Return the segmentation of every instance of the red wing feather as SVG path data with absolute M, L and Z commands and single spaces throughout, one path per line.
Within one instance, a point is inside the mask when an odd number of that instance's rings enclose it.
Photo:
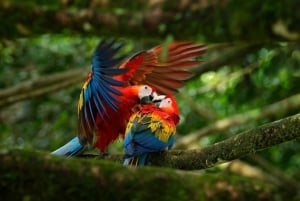
M 178 89 L 175 89 L 169 86 L 162 85 L 161 83 L 153 82 L 148 82 L 147 80 L 146 84 L 153 86 L 158 92 L 164 92 L 164 94 L 174 94 L 178 92 Z
M 166 94 L 173 94 L 177 92 L 179 88 L 185 84 L 182 82 L 192 77 L 192 73 L 186 71 L 198 65 L 200 62 L 195 60 L 195 58 L 201 55 L 205 52 L 206 48 L 204 45 L 185 42 L 174 42 L 165 47 L 161 45 L 155 47 L 147 51 L 143 51 L 136 54 L 123 63 L 120 68 L 128 68 L 130 69 L 123 75 L 116 77 L 118 80 L 127 82 L 129 84 L 147 84 L 153 86 L 157 89 L 159 93 Z
M 154 54 L 146 51 L 142 51 L 135 54 L 124 62 L 120 67 L 121 68 L 128 68 L 129 70 L 125 73 L 123 75 L 117 76 L 116 75 L 115 79 L 123 82 L 129 82 L 127 83 L 135 82 L 139 83 L 140 79 L 138 79 L 139 76 L 143 77 L 143 75 L 150 73 L 151 73 L 152 69 L 152 67 L 147 64 L 155 63 L 157 59 L 156 59 Z
M 196 57 L 204 53 L 205 49 L 205 46 L 201 45 L 187 44 L 183 44 L 181 45 L 177 45 L 180 46 L 174 49 L 170 49 L 168 55 L 168 62 L 179 61 L 177 60 L 189 58 Z

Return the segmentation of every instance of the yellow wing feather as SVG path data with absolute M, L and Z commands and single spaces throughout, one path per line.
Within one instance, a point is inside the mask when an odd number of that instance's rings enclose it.
M 163 119 L 159 115 L 152 113 L 145 115 L 142 114 L 138 112 L 134 114 L 133 114 L 127 124 L 126 131 L 126 135 L 131 130 L 133 125 L 136 124 L 148 125 L 148 127 L 155 136 L 155 137 L 164 142 L 166 142 L 169 140 L 170 136 L 175 134 L 176 132 L 176 127 L 175 125 L 170 123 Z
M 84 99 L 83 95 L 84 93 L 84 92 L 86 89 L 89 82 L 89 80 L 85 81 L 82 87 L 82 89 L 79 97 L 78 104 L 78 116 L 83 106 L 84 102 L 83 98 Z
M 151 130 L 155 135 L 158 139 L 164 142 L 166 142 L 169 140 L 170 136 L 175 134 L 176 130 L 176 127 L 173 125 L 162 119 L 161 118 L 159 115 L 151 114 L 151 122 L 149 125 L 149 127 Z

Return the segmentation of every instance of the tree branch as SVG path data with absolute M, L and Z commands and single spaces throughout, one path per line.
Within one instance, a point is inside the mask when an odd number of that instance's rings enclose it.
M 141 168 L 128 168 L 115 163 L 104 161 L 80 159 L 68 159 L 61 157 L 51 157 L 47 154 L 24 150 L 2 151 L 0 153 L 0 176 L 1 200 L 58 200 L 91 200 L 95 199 L 108 200 L 249 200 L 274 200 L 276 196 L 288 198 L 292 198 L 292 195 L 286 195 L 271 183 L 252 178 L 246 178 L 239 176 L 231 175 L 229 177 L 227 172 L 211 174 L 198 174 L 194 173 L 168 169 L 151 167 Z
M 35 97 L 40 96 L 65 88 L 72 86 L 83 81 L 87 71 L 86 69 L 80 69 L 78 70 L 72 70 L 60 73 L 57 73 L 40 77 L 35 79 L 23 82 L 17 85 L 10 88 L 0 90 L 0 108 L 6 107 L 11 104 L 16 102 Z
M 219 195 L 220 192 L 227 192 L 228 186 L 236 192 L 238 192 L 239 197 L 234 199 L 241 200 L 245 195 L 243 189 L 252 192 L 251 195 L 261 195 L 267 192 L 267 196 L 274 196 L 275 188 L 273 184 L 268 183 L 261 186 L 261 181 L 254 178 L 248 179 L 239 177 L 207 174 L 203 175 L 174 171 L 152 167 L 135 169 L 125 168 L 119 165 L 102 161 L 86 160 L 79 159 L 67 160 L 62 157 L 50 157 L 41 153 L 35 153 L 22 151 L 4 151 L 0 152 L 0 160 L 1 164 L 0 169 L 0 187 L 4 190 L 2 196 L 3 200 L 11 200 L 19 198 L 25 195 L 29 195 L 31 200 L 48 199 L 58 194 L 64 199 L 72 197 L 74 191 L 74 187 L 79 188 L 81 193 L 76 193 L 76 198 L 81 200 L 90 196 L 113 199 L 116 196 L 125 200 L 131 196 L 136 195 L 140 198 L 139 192 L 144 192 L 146 188 L 151 192 L 157 192 L 160 197 L 170 195 L 177 197 L 185 195 L 184 200 L 189 200 L 196 196 L 207 197 L 212 190 L 214 195 Z M 222 162 L 229 161 L 284 142 L 295 139 L 300 137 L 300 113 L 293 116 L 274 122 L 265 125 L 243 133 L 216 144 L 197 150 L 180 151 L 176 150 L 167 152 L 163 154 L 151 154 L 151 164 L 182 169 L 198 169 L 211 167 Z M 293 198 L 294 194 L 286 194 L 282 191 L 275 191 L 283 197 L 288 196 Z M 40 185 L 44 186 L 42 194 Z M 118 195 L 114 194 L 117 187 Z M 247 199 L 249 199 L 249 193 L 246 193 Z M 247 184 L 246 188 L 240 183 Z M 159 188 L 155 188 L 159 182 Z M 168 189 L 172 189 L 169 193 L 168 195 Z M 220 189 L 220 184 L 224 187 Z M 227 196 L 232 194 L 225 193 Z M 110 157 L 101 157 L 107 159 Z M 35 165 L 32 166 L 33 160 Z M 30 185 L 26 184 L 30 181 Z
M 215 144 L 207 146 L 201 149 L 189 150 L 171 150 L 166 152 L 151 154 L 150 165 L 168 167 L 187 170 L 198 170 L 212 167 L 216 165 L 236 159 L 241 158 L 275 145 L 299 138 L 300 136 L 300 113 L 295 115 L 273 122 L 264 125 L 231 137 L 225 140 Z M 122 162 L 124 156 L 118 155 L 83 155 L 83 157 L 95 157 L 99 159 Z
M 240 125 L 250 121 L 262 119 L 277 116 L 280 114 L 285 114 L 289 111 L 299 110 L 300 106 L 300 93 L 292 96 L 278 102 L 272 104 L 263 108 L 255 109 L 248 111 L 244 113 L 234 115 L 221 120 L 219 120 L 205 127 L 186 136 L 180 138 L 176 143 L 176 148 L 184 148 L 196 142 L 201 138 L 209 135 L 213 133 L 223 131 L 233 126 Z
M 218 88 L 222 86 L 222 87 L 226 85 L 227 82 L 233 79 L 236 79 L 242 76 L 249 74 L 255 69 L 259 67 L 258 63 L 254 62 L 241 70 L 233 72 L 225 78 L 222 79 L 218 82 L 208 86 L 206 85 L 200 88 L 197 88 L 197 95 L 201 95 L 206 93 L 210 91 L 218 90 Z M 200 105 L 195 102 L 193 98 L 186 93 L 179 93 L 180 98 L 184 100 L 189 106 L 192 109 L 202 118 L 210 122 L 215 121 L 217 120 L 217 116 L 216 112 L 209 109 L 204 105 Z M 202 66 L 207 64 L 201 64 L 199 68 L 200 70 Z M 229 55 L 225 54 L 227 55 L 223 55 L 220 57 L 226 57 Z M 239 53 L 238 55 L 234 55 L 236 56 L 240 56 Z M 204 62 L 206 63 L 210 62 L 209 60 L 208 62 Z M 221 65 L 223 64 L 218 64 Z
M 300 114 L 299 114 L 277 121 L 273 122 L 245 132 L 227 139 L 221 142 L 205 147 L 200 150 L 189 150 L 185 151 L 175 150 L 162 155 L 163 156 L 158 155 L 152 159 L 154 165 L 171 167 L 181 169 L 190 169 L 188 170 L 207 168 L 214 166 L 217 164 L 237 159 L 275 145 L 295 139 L 300 137 Z
M 212 59 L 208 61 L 206 61 L 200 64 L 197 68 L 193 69 L 193 73 L 196 75 L 190 80 L 197 78 L 200 75 L 204 73 L 204 72 L 217 70 L 225 65 L 229 65 L 232 61 L 236 62 L 239 58 L 244 58 L 248 53 L 253 52 L 261 47 L 263 43 L 258 43 L 236 44 L 224 43 L 222 44 L 217 44 L 208 46 L 208 51 L 214 53 L 214 51 L 222 52 L 221 53 L 221 55 L 218 55 L 217 58 Z

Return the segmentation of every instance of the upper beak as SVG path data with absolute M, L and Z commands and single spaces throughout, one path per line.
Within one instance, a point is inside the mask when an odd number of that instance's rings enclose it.
M 155 105 L 159 105 L 162 99 L 163 100 L 165 97 L 165 95 L 159 95 L 155 92 L 153 92 L 148 96 L 141 97 L 143 98 L 140 101 L 141 104 L 152 104 L 154 103 Z
M 143 104 L 152 104 L 153 102 L 152 101 L 154 97 L 152 92 L 149 96 L 145 96 L 141 98 L 140 103 Z
M 152 101 L 156 106 L 160 106 L 159 105 L 161 102 L 166 96 L 164 95 L 159 95 L 155 92 L 153 93 L 154 95 L 152 96 L 154 96 L 152 100 Z

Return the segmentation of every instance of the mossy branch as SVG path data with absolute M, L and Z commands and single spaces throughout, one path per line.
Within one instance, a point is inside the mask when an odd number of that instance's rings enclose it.
M 220 132 L 224 131 L 233 126 L 241 125 L 245 123 L 250 121 L 269 118 L 276 117 L 280 115 L 285 114 L 292 111 L 298 111 L 300 107 L 300 94 L 296 94 L 286 98 L 282 100 L 266 106 L 262 108 L 258 108 L 247 111 L 243 113 L 237 114 L 214 122 L 209 125 L 198 130 L 184 137 L 180 138 L 177 142 L 176 147 L 179 148 L 186 148 L 196 142 L 203 137 L 210 135 L 216 132 Z
M 151 155 L 150 165 L 168 167 L 187 170 L 198 170 L 212 167 L 218 164 L 247 156 L 272 146 L 278 145 L 285 142 L 296 139 L 300 137 L 300 113 L 295 115 L 273 122 L 264 125 L 231 137 L 218 143 L 200 149 L 190 150 L 171 150 L 167 152 L 154 154 Z M 110 155 L 96 156 L 101 159 L 105 159 L 115 161 L 122 161 L 122 156 Z
M 161 161 L 165 161 L 163 166 L 169 166 L 181 169 L 198 169 L 211 167 L 219 163 L 230 161 L 239 158 L 243 157 L 269 147 L 272 146 L 295 139 L 300 137 L 300 114 L 298 114 L 293 116 L 267 124 L 257 128 L 253 129 L 232 137 L 223 141 L 204 148 L 199 150 L 175 151 L 170 154 L 165 154 L 164 159 L 166 160 L 157 160 L 159 157 L 155 160 L 152 161 L 159 166 L 163 165 Z
M 153 200 L 258 200 L 273 200 L 277 197 L 285 197 L 284 193 L 273 184 L 261 180 L 231 175 L 226 172 L 211 174 L 207 173 L 203 174 L 180 171 L 175 171 L 170 169 L 150 167 L 138 168 L 131 168 L 125 167 L 119 164 L 104 161 L 81 159 L 68 159 L 61 157 L 52 157 L 48 154 L 31 151 L 21 150 L 15 150 L 11 151 L 1 151 L 0 156 L 0 178 L 1 200 L 44 200 L 81 200 Z
M 220 200 L 273 200 L 278 197 L 291 199 L 298 195 L 288 193 L 279 188 L 275 184 L 253 178 L 237 177 L 226 173 L 212 174 L 198 174 L 153 167 L 135 168 L 128 168 L 116 163 L 101 160 L 81 159 L 69 159 L 62 157 L 55 157 L 45 153 L 22 150 L 0 151 L 0 187 L 2 191 L 1 200 L 54 200 L 59 199 L 66 200 L 82 200 L 100 198 L 104 200 L 148 200 L 152 199 L 159 200 L 199 200 L 207 200 L 211 199 Z M 160 154 L 151 154 L 151 164 L 155 165 L 190 170 L 212 167 L 217 164 L 246 156 L 271 146 L 277 145 L 300 137 L 300 113 L 275 122 L 270 123 L 230 138 L 226 140 L 199 150 L 191 150 L 183 151 L 175 150 Z M 114 157 L 105 155 L 104 159 L 121 160 L 120 156 Z

